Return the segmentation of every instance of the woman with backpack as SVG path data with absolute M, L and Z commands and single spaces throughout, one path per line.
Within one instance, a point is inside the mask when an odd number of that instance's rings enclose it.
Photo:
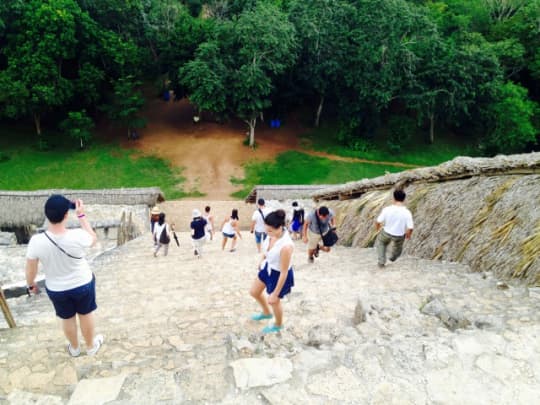
M 160 212 L 158 222 L 154 226 L 154 231 L 153 235 L 156 246 L 154 253 L 154 257 L 157 257 L 157 253 L 163 245 L 164 256 L 167 256 L 168 252 L 168 247 L 170 242 L 170 238 L 171 232 L 169 225 L 165 221 L 165 214 Z

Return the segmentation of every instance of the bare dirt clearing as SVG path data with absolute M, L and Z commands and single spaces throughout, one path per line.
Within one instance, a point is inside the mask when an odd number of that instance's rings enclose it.
M 113 131 L 121 140 L 123 147 L 136 149 L 145 154 L 154 155 L 169 160 L 172 165 L 184 169 L 182 174 L 187 179 L 182 188 L 187 192 L 199 192 L 205 195 L 199 199 L 210 200 L 232 200 L 231 194 L 239 189 L 230 182 L 231 177 L 242 178 L 244 174 L 242 166 L 249 161 L 273 160 L 281 153 L 291 150 L 296 150 L 313 155 L 335 160 L 364 163 L 380 163 L 404 167 L 416 167 L 411 165 L 389 162 L 374 162 L 360 159 L 348 158 L 307 150 L 300 145 L 299 135 L 309 130 L 292 117 L 280 129 L 272 129 L 265 123 L 259 121 L 256 131 L 257 149 L 252 149 L 244 145 L 247 127 L 243 122 L 236 120 L 223 124 L 208 121 L 206 116 L 198 123 L 193 123 L 194 109 L 185 99 L 178 102 L 168 102 L 156 98 L 148 100 L 143 112 L 148 124 L 144 129 L 140 130 L 140 139 L 129 142 L 121 131 Z
M 260 123 L 256 130 L 257 149 L 252 149 L 244 145 L 246 125 L 238 121 L 233 121 L 227 124 L 221 124 L 205 121 L 193 123 L 194 109 L 186 100 L 175 102 L 167 102 L 160 100 L 152 100 L 147 103 L 144 114 L 148 121 L 148 126 L 140 131 L 141 138 L 136 141 L 123 141 L 124 146 L 138 149 L 145 153 L 157 155 L 170 161 L 173 166 L 185 168 L 183 175 L 186 179 L 184 186 L 185 191 L 198 191 L 205 194 L 204 200 L 229 200 L 231 193 L 238 189 L 229 181 L 232 176 L 242 178 L 243 174 L 242 165 L 251 160 L 271 160 L 284 151 L 298 148 L 297 135 L 306 130 L 293 122 L 279 129 L 271 129 L 264 123 Z

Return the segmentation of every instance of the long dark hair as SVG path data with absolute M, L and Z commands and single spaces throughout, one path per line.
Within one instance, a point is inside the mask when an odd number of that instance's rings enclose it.
M 163 225 L 165 221 L 165 215 L 164 213 L 160 213 L 159 216 L 158 223 L 159 225 Z
M 239 220 L 238 211 L 238 209 L 233 209 L 231 214 L 231 218 L 237 220 Z
M 277 210 L 272 212 L 266 216 L 264 220 L 265 224 L 275 229 L 278 229 L 285 226 L 286 213 L 283 209 L 279 209 Z

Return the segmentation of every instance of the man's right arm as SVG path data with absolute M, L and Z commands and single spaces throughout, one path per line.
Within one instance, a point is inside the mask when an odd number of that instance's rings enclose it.
M 306 219 L 304 223 L 302 233 L 302 237 L 304 242 L 307 243 L 307 234 L 310 223 L 310 220 L 308 219 Z

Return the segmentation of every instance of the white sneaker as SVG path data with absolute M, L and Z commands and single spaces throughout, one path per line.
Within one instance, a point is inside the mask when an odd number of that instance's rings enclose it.
M 68 343 L 67 350 L 71 357 L 77 357 L 80 355 L 81 351 L 80 352 L 80 347 L 76 349 L 74 349 L 70 343 Z
M 94 338 L 94 344 L 92 348 L 87 350 L 87 355 L 92 356 L 96 355 L 104 341 L 104 339 L 103 335 L 96 335 Z

